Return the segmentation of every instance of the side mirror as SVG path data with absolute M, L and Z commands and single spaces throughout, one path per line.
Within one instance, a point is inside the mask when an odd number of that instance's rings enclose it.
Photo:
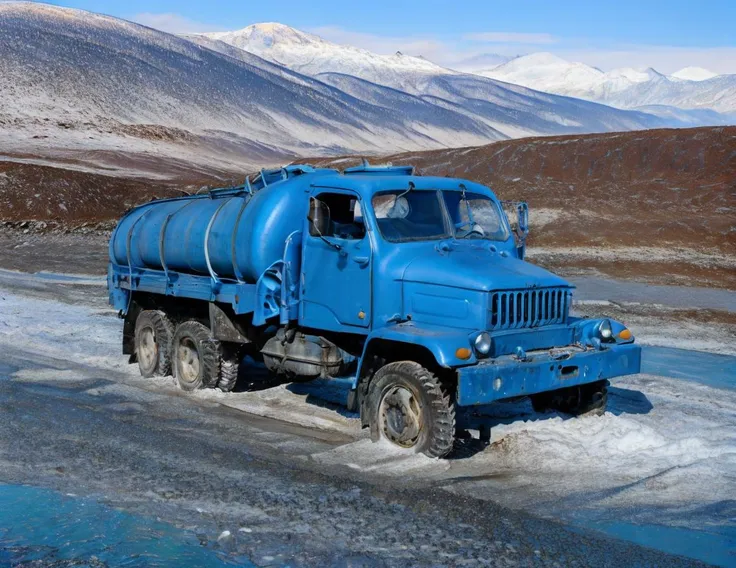
M 310 236 L 316 236 L 328 245 L 338 251 L 343 255 L 345 254 L 341 245 L 333 242 L 325 237 L 325 234 L 332 236 L 334 232 L 334 226 L 332 221 L 329 207 L 323 202 L 313 197 L 310 200 L 310 209 L 307 218 L 310 224 L 309 229 Z
M 525 255 L 526 245 L 526 239 L 529 233 L 529 217 L 528 204 L 525 202 L 507 201 L 503 201 L 502 204 L 507 215 L 513 234 L 517 250 L 518 258 L 523 259 Z
M 331 226 L 331 216 L 329 208 L 325 203 L 313 197 L 310 200 L 310 207 L 307 219 L 310 223 L 310 235 L 321 237 L 326 234 L 331 234 L 330 228 Z
M 517 208 L 518 224 L 519 230 L 522 234 L 524 239 L 528 236 L 529 230 L 529 215 L 528 204 L 525 202 L 520 202 L 517 204 Z

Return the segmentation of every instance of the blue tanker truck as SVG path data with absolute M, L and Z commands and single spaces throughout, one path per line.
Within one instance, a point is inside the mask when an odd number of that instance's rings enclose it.
M 120 220 L 111 238 L 108 280 L 110 301 L 123 319 L 123 349 L 145 377 L 173 374 L 181 389 L 217 388 L 229 392 L 235 385 L 241 360 L 249 354 L 285 380 L 350 379 L 351 388 L 347 403 L 376 440 L 384 438 L 400 446 L 440 458 L 451 450 L 456 432 L 456 409 L 527 395 L 536 409 L 583 415 L 605 412 L 608 379 L 640 371 L 640 351 L 627 327 L 611 319 L 580 319 L 569 315 L 573 287 L 563 279 L 524 260 L 529 213 L 525 203 L 500 202 L 489 188 L 467 180 L 414 175 L 414 168 L 364 165 L 340 171 L 297 165 L 262 172 L 242 186 L 147 203 L 132 209 Z

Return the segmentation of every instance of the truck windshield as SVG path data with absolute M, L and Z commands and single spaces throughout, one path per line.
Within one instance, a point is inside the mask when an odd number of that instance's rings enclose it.
M 394 190 L 377 194 L 373 198 L 372 203 L 380 232 L 386 241 L 397 242 L 415 240 L 432 240 L 452 237 L 452 232 L 443 210 L 439 192 L 413 189 L 409 190 Z
M 446 191 L 442 192 L 447 209 L 455 229 L 455 237 L 461 239 L 481 239 L 497 241 L 506 241 L 509 236 L 507 225 L 497 203 L 487 196 L 480 194 L 457 190 L 458 191 Z
M 458 190 L 431 191 L 410 189 L 386 191 L 375 195 L 372 202 L 379 229 L 384 239 L 390 242 L 397 242 L 415 240 L 435 240 L 453 237 L 460 239 L 479 239 L 499 241 L 506 241 L 509 235 L 503 214 L 496 203 L 489 196 Z

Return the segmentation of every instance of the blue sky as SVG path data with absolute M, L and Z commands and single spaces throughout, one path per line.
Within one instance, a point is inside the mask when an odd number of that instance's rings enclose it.
M 448 64 L 485 53 L 513 55 L 538 51 L 548 51 L 606 69 L 622 66 L 652 66 L 664 72 L 671 72 L 688 65 L 703 66 L 717 72 L 736 72 L 736 0 L 605 0 L 601 1 L 563 0 L 503 0 L 376 0 L 354 3 L 343 0 L 209 0 L 60 0 L 53 3 L 122 17 L 173 32 L 194 32 L 238 29 L 257 22 L 275 21 L 320 34 L 328 39 L 386 53 L 400 50 L 413 54 L 421 54 L 440 63 Z

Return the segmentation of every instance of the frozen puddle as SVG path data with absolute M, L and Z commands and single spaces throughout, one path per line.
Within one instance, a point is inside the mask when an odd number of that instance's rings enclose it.
M 715 353 L 695 352 L 683 349 L 654 346 L 645 346 L 642 361 L 642 371 L 649 374 L 658 375 L 682 379 L 696 382 L 717 388 L 736 389 L 736 357 Z
M 92 499 L 60 494 L 54 491 L 32 487 L 0 484 L 0 565 L 67 566 L 125 566 L 132 567 L 196 566 L 204 568 L 224 566 L 224 558 L 202 545 L 196 535 L 156 520 L 131 515 L 106 506 Z M 239 558 L 239 566 L 255 566 L 244 558 Z
M 274 387 L 257 392 L 223 393 L 205 390 L 194 395 L 204 404 L 219 403 L 255 414 L 344 435 L 348 443 L 308 457 L 320 464 L 350 468 L 374 482 L 382 476 L 493 501 L 652 546 L 718 563 L 733 558 L 736 536 L 736 390 L 732 385 L 705 380 L 720 363 L 733 361 L 695 352 L 671 353 L 667 351 L 655 356 L 648 372 L 688 369 L 679 379 L 646 374 L 616 379 L 610 393 L 609 410 L 604 416 L 578 419 L 534 413 L 527 401 L 495 404 L 477 412 L 491 423 L 491 446 L 461 448 L 451 460 L 434 460 L 370 442 L 355 416 L 339 405 L 346 386 L 318 382 Z M 178 394 L 171 378 L 143 381 L 120 353 L 121 322 L 110 311 L 22 296 L 0 290 L 0 353 L 36 354 L 60 361 L 59 370 L 41 371 L 21 368 L 12 372 L 13 380 L 72 381 L 72 369 L 89 367 L 91 377 L 103 370 L 123 388 Z M 722 375 L 727 378 L 733 367 L 725 366 Z

